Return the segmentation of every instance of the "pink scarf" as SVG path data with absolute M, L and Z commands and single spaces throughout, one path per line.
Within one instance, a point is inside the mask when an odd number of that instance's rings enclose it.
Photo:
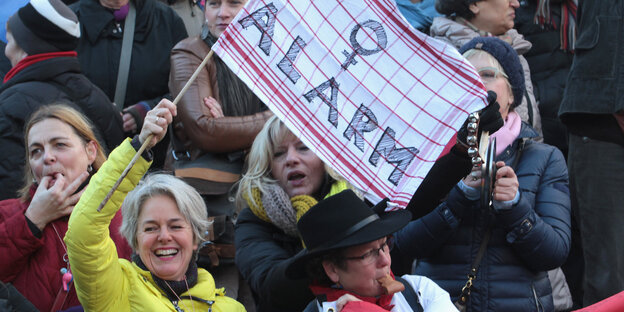
M 499 130 L 492 134 L 490 138 L 495 137 L 496 139 L 496 156 L 500 155 L 503 151 L 515 141 L 518 136 L 520 132 L 521 126 L 522 121 L 518 114 L 514 111 L 510 111 L 508 114 L 504 124 Z

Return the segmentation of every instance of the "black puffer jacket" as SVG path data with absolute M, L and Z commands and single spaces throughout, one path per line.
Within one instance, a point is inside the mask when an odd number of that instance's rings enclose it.
M 182 20 L 172 9 L 161 3 L 153 0 L 132 0 L 136 8 L 136 21 L 134 39 L 125 100 L 125 107 L 135 104 L 141 101 L 149 101 L 152 108 L 168 93 L 168 84 L 170 65 L 170 52 L 176 43 L 187 37 L 185 27 Z M 100 5 L 98 0 L 81 0 L 71 6 L 79 18 L 82 36 L 77 49 L 80 64 L 85 75 L 95 84 L 104 91 L 112 102 L 114 98 L 123 36 L 123 32 L 118 30 L 112 11 Z M 123 28 L 123 20 L 118 27 Z
M 25 160 L 24 139 L 23 129 L 31 114 L 44 105 L 56 103 L 65 103 L 69 104 L 83 113 L 93 122 L 96 128 L 96 134 L 104 146 L 105 150 L 109 151 L 121 143 L 124 137 L 121 118 L 103 92 L 89 81 L 81 72 L 78 59 L 74 57 L 57 57 L 35 63 L 23 69 L 0 87 L 0 146 L 3 150 L 0 154 L 0 199 L 17 198 L 16 190 L 23 184 L 23 168 Z
M 136 17 L 134 37 L 125 98 L 124 108 L 143 102 L 139 107 L 155 107 L 162 98 L 170 98 L 168 84 L 170 66 L 170 51 L 178 42 L 187 37 L 187 33 L 183 21 L 173 10 L 162 3 L 152 0 L 131 0 L 136 8 Z M 96 85 L 104 91 L 110 100 L 114 101 L 123 37 L 124 20 L 117 24 L 114 18 L 112 10 L 104 7 L 96 0 L 81 0 L 71 6 L 79 19 L 81 27 L 81 37 L 77 50 L 81 66 L 85 75 Z M 168 135 L 152 149 L 154 153 L 154 162 L 151 168 L 159 168 L 163 167 L 169 140 Z M 145 110 L 134 109 L 130 111 L 136 119 L 139 132 L 143 121 Z
M 301 241 L 286 234 L 280 229 L 272 224 L 264 221 L 257 217 L 250 209 L 242 210 L 237 220 L 235 240 L 236 250 L 236 264 L 242 275 L 248 282 L 254 293 L 258 312 L 302 311 L 309 302 L 314 298 L 308 287 L 310 281 L 308 279 L 292 280 L 286 277 L 285 270 L 295 255 L 302 250 Z
M 7 72 L 11 69 L 11 64 L 9 60 L 4 53 L 0 53 L 0 77 L 4 77 Z M 0 51 L 4 51 L 6 46 L 6 43 L 0 40 Z
M 533 22 L 534 17 L 537 7 L 537 0 L 526 0 L 520 2 L 520 6 L 516 11 L 515 27 L 533 46 L 524 56 L 529 64 L 534 95 L 539 107 L 542 123 L 542 130 L 545 143 L 555 146 L 561 150 L 565 157 L 567 154 L 567 129 L 558 116 L 559 108 L 562 100 L 568 74 L 572 63 L 573 53 L 561 50 L 559 28 L 547 27 L 543 28 Z M 550 4 L 550 8 L 555 24 L 559 26 L 560 22 L 561 5 Z

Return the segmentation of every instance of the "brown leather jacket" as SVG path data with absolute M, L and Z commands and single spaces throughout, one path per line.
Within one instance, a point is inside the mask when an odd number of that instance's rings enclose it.
M 210 60 L 181 99 L 178 105 L 178 113 L 174 121 L 174 132 L 176 136 L 185 146 L 193 159 L 206 152 L 217 153 L 228 153 L 248 149 L 268 118 L 273 115 L 270 110 L 246 116 L 227 116 L 219 118 L 213 118 L 207 107 L 203 104 L 203 98 L 211 96 L 221 103 L 216 75 L 216 66 L 214 60 Z M 210 49 L 200 37 L 191 37 L 181 41 L 173 48 L 171 56 L 171 67 L 169 83 L 169 88 L 173 98 L 178 94 L 208 53 Z

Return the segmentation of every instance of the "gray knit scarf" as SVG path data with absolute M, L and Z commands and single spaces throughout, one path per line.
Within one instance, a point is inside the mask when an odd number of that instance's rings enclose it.
M 290 198 L 282 188 L 276 184 L 269 184 L 263 187 L 265 192 L 262 192 L 262 202 L 264 209 L 272 224 L 278 227 L 288 235 L 294 237 L 298 237 L 299 235 L 296 225 L 297 223 L 296 212 L 292 205 Z

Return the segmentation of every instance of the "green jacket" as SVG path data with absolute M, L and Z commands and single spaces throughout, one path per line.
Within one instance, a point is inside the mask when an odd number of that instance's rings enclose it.
M 125 197 L 138 183 L 151 164 L 141 157 L 130 171 L 101 212 L 97 212 L 97 207 L 115 182 L 136 152 L 127 138 L 123 143 L 112 152 L 109 158 L 93 177 L 71 215 L 65 240 L 78 297 L 85 311 L 176 311 L 175 307 L 154 282 L 149 271 L 142 270 L 136 264 L 117 257 L 116 248 L 109 235 L 108 225 L 115 214 L 120 208 Z M 214 302 L 211 311 L 245 311 L 242 305 L 229 297 L 224 297 L 224 289 L 216 289 L 213 277 L 203 269 L 198 269 L 198 283 L 182 296 L 191 296 Z M 199 301 L 184 299 L 178 305 L 186 311 L 208 311 L 208 304 Z

